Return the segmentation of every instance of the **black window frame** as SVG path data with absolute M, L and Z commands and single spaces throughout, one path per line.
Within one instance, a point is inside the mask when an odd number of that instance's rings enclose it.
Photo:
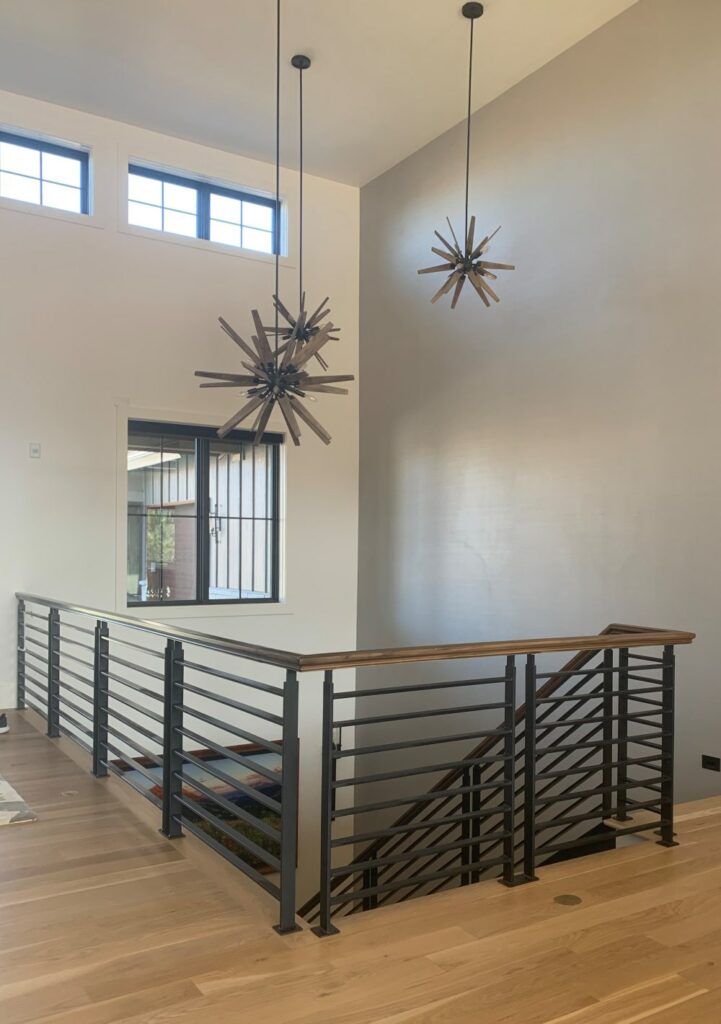
M 207 180 L 146 167 L 141 164 L 129 163 L 128 173 L 197 190 L 197 231 L 196 238 L 220 245 L 224 243 L 213 242 L 210 236 L 210 202 L 212 194 L 268 207 L 273 212 L 272 243 L 272 253 L 264 255 L 275 255 L 280 253 L 281 202 L 273 198 L 257 194 L 240 189 L 217 185 Z M 256 252 L 260 251 L 242 247 L 225 246 L 235 251 Z M 174 234 L 160 229 L 159 234 Z M 194 237 L 178 235 L 177 237 Z
M 14 145 L 22 146 L 37 152 L 66 157 L 74 159 L 80 163 L 81 173 L 80 198 L 80 212 L 61 210 L 57 208 L 43 205 L 42 200 L 42 162 L 41 169 L 40 185 L 41 191 L 41 203 L 21 200 L 13 200 L 44 209 L 84 216 L 88 216 L 90 212 L 90 198 L 89 151 L 81 147 L 75 148 L 71 146 L 45 141 L 39 138 L 17 134 L 9 131 L 0 130 L 0 141 Z
M 154 607 L 210 607 L 236 605 L 276 604 L 280 602 L 280 521 L 281 449 L 285 440 L 283 434 L 268 432 L 263 434 L 259 442 L 273 449 L 271 474 L 272 488 L 271 533 L 271 592 L 268 598 L 248 598 L 210 599 L 210 511 L 210 443 L 218 440 L 217 428 L 160 421 L 130 419 L 128 423 L 127 451 L 134 435 L 144 436 L 154 435 L 195 440 L 196 502 L 198 510 L 196 526 L 196 598 L 191 599 L 130 602 L 126 596 L 127 609 Z M 255 435 L 252 431 L 236 430 L 230 432 L 223 440 L 227 442 L 243 443 L 252 445 Z

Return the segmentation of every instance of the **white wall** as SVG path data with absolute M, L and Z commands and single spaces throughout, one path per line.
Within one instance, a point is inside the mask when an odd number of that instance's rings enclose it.
M 235 349 L 216 323 L 220 313 L 245 334 L 254 306 L 270 318 L 273 286 L 272 260 L 126 227 L 125 176 L 129 157 L 272 193 L 275 173 L 271 166 L 75 111 L 0 92 L 0 124 L 91 147 L 95 199 L 91 218 L 66 215 L 0 200 L 0 342 L 2 346 L 0 476 L 5 486 L 0 508 L 1 567 L 0 706 L 15 705 L 14 591 L 23 590 L 106 609 L 124 610 L 125 572 L 123 489 L 124 421 L 134 415 L 211 424 L 221 424 L 238 405 L 232 394 L 199 391 L 194 369 L 231 370 L 238 364 Z M 300 450 L 286 445 L 284 599 L 281 606 L 261 609 L 153 610 L 151 615 L 212 633 L 301 652 L 355 646 L 357 546 L 357 388 L 351 384 L 351 397 L 321 397 L 316 414 L 334 437 L 328 449 L 308 431 Z M 357 372 L 359 199 L 355 188 L 312 177 L 306 180 L 306 282 L 311 304 L 331 295 L 334 322 L 342 326 L 342 341 L 331 355 L 333 372 Z M 301 845 L 313 843 L 319 765 L 315 752 L 319 718 L 319 680 L 302 676 L 301 747 L 305 754 Z M 297 174 L 284 170 L 281 189 L 288 199 L 290 258 L 283 261 L 281 293 L 296 296 Z M 28 442 L 41 442 L 42 459 L 29 459 Z M 270 429 L 283 430 L 283 421 L 271 421 Z
M 721 705 L 718 694 L 717 634 L 721 605 L 720 352 L 719 170 L 721 154 L 721 5 L 717 0 L 643 0 L 475 116 L 471 207 L 483 233 L 503 224 L 489 258 L 517 264 L 517 272 L 499 274 L 500 305 L 487 311 L 468 285 L 456 310 L 428 301 L 443 281 L 417 276 L 415 269 L 437 263 L 429 249 L 447 214 L 459 225 L 463 212 L 464 127 L 459 126 L 362 190 L 361 495 L 359 638 L 361 646 L 586 634 L 617 621 L 697 630 L 696 645 L 678 650 L 678 793 L 681 799 L 718 792 L 719 776 L 701 770 L 701 753 L 721 753 Z

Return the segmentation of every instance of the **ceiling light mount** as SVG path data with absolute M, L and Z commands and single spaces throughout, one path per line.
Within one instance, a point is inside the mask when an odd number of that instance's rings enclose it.
M 463 5 L 462 9 L 462 13 L 464 17 L 470 20 L 474 20 L 480 18 L 484 13 L 484 5 L 479 2 L 468 2 Z
M 291 65 L 298 70 L 303 71 L 310 69 L 312 63 L 310 58 L 306 55 L 298 54 L 292 57 Z

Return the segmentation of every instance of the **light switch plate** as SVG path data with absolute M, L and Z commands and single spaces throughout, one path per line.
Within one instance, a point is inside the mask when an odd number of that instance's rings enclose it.
M 41 444 L 38 442 L 31 442 L 29 445 L 29 457 L 35 459 L 41 459 Z

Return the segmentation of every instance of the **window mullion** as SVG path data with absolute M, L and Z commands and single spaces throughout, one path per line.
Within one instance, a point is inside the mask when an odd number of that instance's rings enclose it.
M 202 184 L 198 188 L 198 237 L 206 240 L 210 240 L 210 186 Z
M 209 553 L 210 535 L 209 512 L 210 501 L 209 484 L 209 441 L 204 438 L 196 438 L 196 504 L 197 512 L 196 595 L 199 602 L 206 603 L 209 599 Z
M 272 553 L 271 557 L 272 573 L 271 588 L 272 600 L 276 602 L 280 601 L 280 448 L 275 444 L 270 451 L 272 458 Z
M 81 212 L 89 216 L 90 210 L 90 194 L 89 171 L 89 161 L 87 153 L 81 161 Z

